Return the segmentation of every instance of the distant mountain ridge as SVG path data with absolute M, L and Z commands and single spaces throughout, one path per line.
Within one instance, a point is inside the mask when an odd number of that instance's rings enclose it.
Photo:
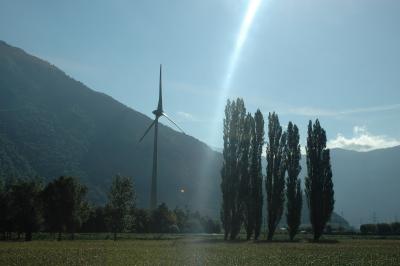
M 358 225 L 362 223 L 385 222 L 392 222 L 400 218 L 400 171 L 398 170 L 400 161 L 400 146 L 395 147 L 375 150 L 367 152 L 359 152 L 340 149 L 332 149 L 331 154 L 332 166 L 336 200 L 335 209 L 336 212 L 343 215 L 352 225 Z M 304 170 L 301 175 L 306 175 Z M 305 159 L 303 162 L 305 168 Z
M 107 95 L 91 90 L 82 83 L 71 78 L 54 66 L 17 48 L 0 41 L 0 175 L 17 177 L 39 175 L 48 181 L 61 175 L 78 176 L 89 188 L 90 200 L 104 204 L 112 176 L 118 173 L 134 177 L 140 207 L 148 207 L 152 159 L 152 133 L 139 144 L 139 139 L 152 120 L 148 117 L 120 103 Z M 190 136 L 179 133 L 161 124 L 159 130 L 159 200 L 165 202 L 171 207 L 186 205 L 218 218 L 221 198 L 220 189 L 220 172 L 222 161 L 221 153 L 214 151 L 205 144 Z M 358 222 L 358 215 L 365 215 L 376 208 L 376 215 L 383 217 L 394 213 L 395 202 L 398 197 L 394 192 L 399 189 L 400 180 L 394 164 L 400 157 L 400 147 L 379 151 L 360 153 L 333 149 L 332 156 L 335 192 L 337 203 L 335 208 L 336 212 L 341 213 L 354 224 Z M 360 188 L 360 182 L 365 190 L 370 192 L 373 187 L 376 193 L 380 192 L 375 172 L 383 173 L 379 177 L 388 181 L 382 188 L 387 189 L 375 202 L 364 192 L 359 197 L 355 194 Z M 384 212 L 380 209 L 381 203 L 387 204 L 390 208 Z M 301 161 L 303 166 L 302 176 L 306 173 L 305 160 Z M 182 188 L 186 189 L 184 193 L 180 192 Z

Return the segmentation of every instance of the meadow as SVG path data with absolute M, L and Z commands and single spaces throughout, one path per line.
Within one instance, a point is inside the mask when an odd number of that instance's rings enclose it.
M 344 236 L 326 237 L 319 243 L 312 243 L 304 237 L 295 242 L 287 242 L 281 238 L 273 242 L 257 241 L 246 241 L 224 242 L 220 236 L 190 235 L 167 236 L 163 235 L 137 235 L 133 237 L 124 234 L 119 241 L 93 239 L 93 236 L 78 236 L 74 241 L 35 240 L 31 242 L 0 242 L 0 265 L 400 265 L 400 239 L 389 239 L 352 237 Z

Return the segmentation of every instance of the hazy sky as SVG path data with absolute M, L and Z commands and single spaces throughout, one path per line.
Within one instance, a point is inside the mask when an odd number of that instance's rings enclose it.
M 300 127 L 304 144 L 307 121 L 319 117 L 327 132 L 330 145 L 362 150 L 400 144 L 400 0 L 261 0 L 243 1 L 226 0 L 92 1 L 34 1 L 0 0 L 0 39 L 49 61 L 91 88 L 108 94 L 125 104 L 150 116 L 156 105 L 159 63 L 163 63 L 164 105 L 166 112 L 184 128 L 187 133 L 213 146 L 222 147 L 222 113 L 227 97 L 243 97 L 249 110 L 253 112 L 259 107 L 266 117 L 269 111 L 277 111 L 283 124 L 291 120 Z

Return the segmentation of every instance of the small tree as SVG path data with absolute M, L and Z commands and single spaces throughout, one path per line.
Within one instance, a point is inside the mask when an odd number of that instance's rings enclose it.
M 38 230 L 41 222 L 41 203 L 40 199 L 41 185 L 37 180 L 20 180 L 15 184 L 11 186 L 10 193 L 10 200 L 9 204 L 13 214 L 13 220 L 17 229 L 25 233 L 25 241 L 32 241 L 32 232 Z
M 151 216 L 151 230 L 152 232 L 161 233 L 170 233 L 172 230 L 173 226 L 176 226 L 177 222 L 177 220 L 176 216 L 174 212 L 169 210 L 169 209 L 165 203 L 163 203 L 159 205 L 157 209 L 153 210 Z
M 135 200 L 136 200 L 134 187 L 133 182 L 130 177 L 123 177 L 117 174 L 113 179 L 112 184 L 110 190 L 108 194 L 108 202 L 106 206 L 107 213 L 108 219 L 108 224 L 114 235 L 114 242 L 117 238 L 117 233 L 121 232 L 126 229 L 128 225 L 129 215 L 131 211 L 135 206 Z
M 385 223 L 379 223 L 376 225 L 377 229 L 377 233 L 380 235 L 388 235 L 392 234 L 392 229 L 390 225 L 391 224 Z
M 187 225 L 189 218 L 189 214 L 190 214 L 188 209 L 184 210 L 180 208 L 176 207 L 174 210 L 174 214 L 175 214 L 177 221 L 177 225 L 179 228 L 180 232 L 186 232 L 187 230 Z
M 307 201 L 310 211 L 310 220 L 314 234 L 314 240 L 318 241 L 332 213 L 334 206 L 334 194 L 329 149 L 326 149 L 326 134 L 324 130 L 317 119 L 314 126 L 310 120 L 308 127 L 308 133 L 306 150 L 307 154 L 307 166 L 308 174 L 305 180 L 305 182 Z
M 0 175 L 0 231 L 2 234 L 2 239 L 5 240 L 6 240 L 7 223 L 7 211 L 8 207 L 7 192 L 5 187 L 5 183 L 2 177 Z
M 135 213 L 134 222 L 135 232 L 138 233 L 148 233 L 150 232 L 151 222 L 151 218 L 150 213 L 148 210 L 144 209 L 136 209 Z
M 283 207 L 285 196 L 284 192 L 285 184 L 285 163 L 284 159 L 286 139 L 286 133 L 282 134 L 282 128 L 280 125 L 278 117 L 275 113 L 269 114 L 268 135 L 269 140 L 267 146 L 267 168 L 266 185 L 267 207 L 268 240 L 272 240 L 273 235 L 280 220 L 283 212 Z
M 58 240 L 61 240 L 61 234 L 66 230 L 70 232 L 73 240 L 75 231 L 78 229 L 84 219 L 87 207 L 87 203 L 86 198 L 87 188 L 79 183 L 78 179 L 71 177 L 66 177 L 62 176 L 57 179 L 47 184 L 42 193 L 43 206 L 44 206 L 43 210 L 45 222 L 47 229 L 54 233 L 58 232 Z
M 360 230 L 361 234 L 376 234 L 377 232 L 377 228 L 376 224 L 364 224 L 360 225 Z
M 287 149 L 285 160 L 286 160 L 287 174 L 287 182 L 286 180 L 287 188 L 286 193 L 287 203 L 286 207 L 287 211 L 286 215 L 289 235 L 290 239 L 293 240 L 298 231 L 301 221 L 302 199 L 301 181 L 297 178 L 301 170 L 300 162 L 301 156 L 299 140 L 299 132 L 297 126 L 292 124 L 292 122 L 289 122 L 287 130 Z
M 93 206 L 91 207 L 90 207 L 86 221 L 82 224 L 80 232 L 96 233 L 103 232 L 107 232 L 106 215 L 105 208 L 102 206 Z
M 12 235 L 11 231 L 12 232 L 16 230 L 16 224 L 13 209 L 11 205 L 11 187 L 16 184 L 17 180 L 13 177 L 9 178 L 4 178 L 0 177 L 0 226 L 3 236 L 3 240 L 11 239 Z
M 393 234 L 398 235 L 400 234 L 400 222 L 394 222 L 392 223 L 391 224 L 391 230 Z

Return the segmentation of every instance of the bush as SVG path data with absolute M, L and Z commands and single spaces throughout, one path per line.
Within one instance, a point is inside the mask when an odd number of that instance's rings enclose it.
M 377 226 L 374 224 L 364 224 L 360 226 L 360 230 L 361 234 L 367 235 L 368 234 L 377 234 Z
M 391 229 L 393 234 L 400 235 L 400 222 L 395 222 L 391 224 Z
M 158 208 L 152 211 L 151 218 L 151 231 L 157 233 L 170 233 L 170 227 L 177 224 L 177 221 L 176 216 L 174 212 L 170 211 L 165 203 L 162 203 Z
M 381 223 L 377 224 L 377 233 L 380 235 L 390 235 L 392 233 L 391 226 L 387 223 Z
M 208 219 L 204 219 L 203 227 L 204 227 L 205 232 L 210 234 L 213 233 L 219 233 L 221 232 L 221 228 L 219 222 L 213 220 L 209 218 Z
M 172 224 L 169 228 L 169 233 L 174 233 L 172 234 L 180 233 L 179 227 L 175 224 L 173 226 Z
M 134 228 L 136 233 L 149 233 L 150 231 L 150 227 L 151 219 L 149 211 L 148 211 L 144 209 L 137 209 L 135 212 L 134 224 Z

